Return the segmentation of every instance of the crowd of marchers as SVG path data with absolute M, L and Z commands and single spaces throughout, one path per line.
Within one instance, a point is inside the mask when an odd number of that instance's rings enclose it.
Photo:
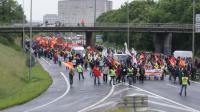
M 32 48 L 34 52 L 34 56 L 39 58 L 43 57 L 48 60 L 52 61 L 60 66 L 64 63 L 72 63 L 65 67 L 68 71 L 71 86 L 73 85 L 74 75 L 78 74 L 78 80 L 84 80 L 86 75 L 89 75 L 94 78 L 94 85 L 101 85 L 101 83 L 109 83 L 110 85 L 114 85 L 118 83 L 122 83 L 123 84 L 127 83 L 130 85 L 134 84 L 137 80 L 142 83 L 149 78 L 147 74 L 149 70 L 161 70 L 160 80 L 164 80 L 165 76 L 169 74 L 169 80 L 173 80 L 175 84 L 177 78 L 182 86 L 180 93 L 181 96 L 183 88 L 187 89 L 186 88 L 188 84 L 190 84 L 189 80 L 195 80 L 196 76 L 196 72 L 200 69 L 200 62 L 196 61 L 193 65 L 191 58 L 182 58 L 180 57 L 176 58 L 173 56 L 168 56 L 156 53 L 139 52 L 135 53 L 126 51 L 128 50 L 123 48 L 119 50 L 117 50 L 110 48 L 106 48 L 102 46 L 95 46 L 94 48 L 88 47 L 85 48 L 86 50 L 85 54 L 78 54 L 69 50 L 68 48 L 60 46 L 43 46 L 38 42 L 34 40 Z M 129 57 L 124 60 L 118 60 L 113 57 L 116 53 L 121 54 L 127 54 Z M 158 78 L 155 74 L 154 79 Z M 185 94 L 186 96 L 186 91 Z

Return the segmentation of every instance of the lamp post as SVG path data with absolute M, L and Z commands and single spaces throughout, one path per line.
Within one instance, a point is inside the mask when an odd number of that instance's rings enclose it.
M 24 27 L 25 23 L 24 12 L 25 12 L 24 7 L 25 9 L 24 4 L 25 4 L 24 0 L 22 0 L 23 4 L 23 13 L 22 17 L 23 21 L 23 28 L 22 41 L 22 46 L 24 51 L 24 41 L 25 33 L 24 29 L 25 25 Z
M 96 18 L 96 0 L 94 0 L 94 26 L 95 28 Z
M 31 80 L 32 76 L 32 0 L 31 0 L 30 5 L 30 40 L 29 44 L 30 48 L 30 56 L 29 69 L 29 82 Z
M 130 36 L 130 32 L 129 19 L 129 0 L 127 0 L 127 47 L 129 50 L 130 43 L 129 42 Z
M 192 44 L 193 58 L 193 63 L 194 65 L 195 57 L 195 0 L 193 0 L 193 29 L 192 40 Z

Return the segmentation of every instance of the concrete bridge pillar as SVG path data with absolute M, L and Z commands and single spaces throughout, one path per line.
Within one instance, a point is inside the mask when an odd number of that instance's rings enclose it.
M 163 43 L 161 38 L 158 36 L 161 36 L 156 33 L 153 34 L 153 35 L 154 49 L 156 53 L 162 53 L 162 45 Z
M 92 46 L 93 45 L 92 40 L 92 35 L 93 37 L 92 32 L 86 32 L 86 46 Z
M 164 54 L 169 55 L 171 55 L 172 43 L 172 33 L 168 33 L 164 38 L 164 48 L 163 46 L 164 50 Z

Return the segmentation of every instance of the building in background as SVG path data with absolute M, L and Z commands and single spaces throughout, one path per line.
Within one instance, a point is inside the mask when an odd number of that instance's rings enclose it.
M 112 10 L 112 1 L 104 0 L 96 0 L 96 12 L 95 10 L 95 0 L 61 0 L 63 1 L 58 1 L 58 15 L 60 22 L 66 26 L 83 26 L 81 25 L 88 26 L 93 26 L 94 24 L 95 19 L 98 17 L 103 13 L 108 11 Z M 95 17 L 95 11 L 96 13 L 96 18 Z
M 107 0 L 106 3 L 106 11 L 111 11 L 113 6 L 112 1 Z
M 57 14 L 47 14 L 43 16 L 43 24 L 47 23 L 48 24 L 55 24 L 59 22 L 59 19 Z

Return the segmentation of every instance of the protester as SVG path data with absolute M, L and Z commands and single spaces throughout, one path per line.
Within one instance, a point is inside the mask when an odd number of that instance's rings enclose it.
M 118 65 L 116 71 L 116 83 L 120 83 L 121 81 L 121 67 L 122 66 Z
M 184 74 L 182 78 L 181 79 L 181 83 L 180 81 L 181 87 L 181 89 L 179 95 L 181 96 L 184 88 L 185 91 L 185 97 L 187 95 L 187 91 L 186 88 L 187 90 L 187 85 L 190 85 L 189 76 L 188 78 L 187 74 Z
M 106 63 L 105 66 L 103 68 L 103 79 L 104 83 L 107 83 L 109 71 L 109 68 Z
M 80 63 L 77 67 L 77 71 L 79 75 L 79 81 L 81 79 L 81 75 L 83 80 L 84 78 L 83 72 L 83 68 Z
M 94 79 L 94 85 L 96 85 L 96 80 L 98 80 L 98 85 L 100 85 L 100 78 L 99 77 L 101 76 L 101 72 L 99 67 L 97 66 L 96 65 L 93 69 Z
M 73 83 L 74 71 L 73 69 L 69 69 L 69 75 L 70 85 L 74 84 Z
M 129 84 L 130 85 L 132 85 L 133 77 L 133 66 L 132 68 L 129 64 L 128 71 L 128 78 L 127 76 Z
M 136 67 L 132 67 L 133 69 L 133 73 L 132 77 L 133 83 L 137 83 L 136 82 L 137 71 L 138 71 Z
M 144 80 L 145 70 L 143 66 L 140 66 L 139 71 L 140 77 L 139 78 L 142 84 L 143 82 L 144 84 Z
M 114 66 L 110 69 L 110 73 L 109 73 L 111 78 L 110 83 L 111 86 L 112 84 L 115 85 L 115 81 L 116 71 L 114 67 Z
M 195 80 L 197 70 L 195 65 L 192 65 L 191 74 L 191 80 Z
M 122 79 L 122 83 L 126 83 L 125 82 L 126 79 L 125 79 L 127 75 L 127 68 L 124 64 L 121 69 Z

